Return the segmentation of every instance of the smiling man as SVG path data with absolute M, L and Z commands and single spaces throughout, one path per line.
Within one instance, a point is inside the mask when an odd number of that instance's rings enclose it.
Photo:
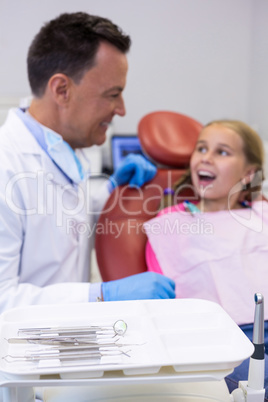
M 128 67 L 126 55 L 130 47 L 130 38 L 108 19 L 79 12 L 62 15 L 44 25 L 34 39 L 28 51 L 28 73 L 33 99 L 28 109 L 11 109 L 0 133 L 0 312 L 12 307 L 34 304 L 53 303 L 75 303 L 100 300 L 115 300 L 175 297 L 174 282 L 164 276 L 148 272 L 111 282 L 90 284 L 90 240 L 87 234 L 77 230 L 82 227 L 92 227 L 92 216 L 88 208 L 87 175 L 74 149 L 103 144 L 107 128 L 115 115 L 124 116 L 126 112 L 123 97 Z M 132 155 L 115 173 L 109 186 L 97 193 L 92 213 L 98 214 L 112 189 L 119 184 L 130 183 L 134 185 L 141 185 L 152 178 L 157 170 L 154 166 L 139 155 Z
M 28 112 L 43 125 L 48 126 L 56 132 L 60 133 L 65 141 L 73 148 L 88 147 L 94 145 L 101 145 L 106 139 L 105 134 L 108 127 L 115 115 L 124 116 L 126 112 L 122 93 L 125 86 L 128 67 L 127 59 L 125 54 L 114 46 L 107 42 L 101 42 L 98 49 L 93 66 L 78 80 L 74 77 L 57 71 L 49 78 L 45 91 L 41 98 L 39 97 L 34 98 Z

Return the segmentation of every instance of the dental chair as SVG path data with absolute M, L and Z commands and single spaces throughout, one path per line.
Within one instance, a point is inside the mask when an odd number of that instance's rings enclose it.
M 183 175 L 188 167 L 191 155 L 202 126 L 199 122 L 190 117 L 179 113 L 168 111 L 158 111 L 145 115 L 138 124 L 138 136 L 144 153 L 158 168 L 156 176 L 141 189 L 122 186 L 115 189 L 104 208 L 98 222 L 99 227 L 106 227 L 108 221 L 111 227 L 117 227 L 121 234 L 117 237 L 110 231 L 100 231 L 96 235 L 95 245 L 97 261 L 103 281 L 113 280 L 146 271 L 145 252 L 145 246 L 147 238 L 142 226 L 147 221 L 155 216 L 159 210 L 164 191 L 168 192 L 176 181 Z M 177 202 L 192 196 L 186 188 L 183 193 L 177 194 Z

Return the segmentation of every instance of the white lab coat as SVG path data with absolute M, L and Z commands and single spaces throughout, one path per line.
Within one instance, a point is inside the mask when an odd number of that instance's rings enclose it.
M 6 121 L 0 130 L 0 312 L 12 307 L 34 304 L 87 302 L 89 298 L 90 258 L 90 249 L 92 237 L 89 238 L 97 212 L 101 210 L 108 195 L 108 190 L 100 190 L 101 201 L 89 199 L 86 195 L 86 181 L 77 188 L 71 185 L 43 150 L 16 114 L 15 110 L 10 110 Z M 90 213 L 95 210 L 95 214 Z

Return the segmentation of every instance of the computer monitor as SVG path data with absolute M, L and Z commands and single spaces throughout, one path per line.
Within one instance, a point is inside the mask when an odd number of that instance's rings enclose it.
M 141 147 L 139 140 L 139 138 L 135 135 L 121 134 L 117 134 L 119 135 L 112 135 L 111 140 L 111 146 L 112 158 L 113 170 L 116 170 L 119 165 L 126 156 L 131 153 L 140 154 L 144 156 Z

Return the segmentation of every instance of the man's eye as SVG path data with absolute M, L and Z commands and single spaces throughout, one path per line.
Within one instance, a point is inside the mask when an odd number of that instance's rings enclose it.
M 119 95 L 119 93 L 117 93 L 109 95 L 113 98 L 117 98 Z

